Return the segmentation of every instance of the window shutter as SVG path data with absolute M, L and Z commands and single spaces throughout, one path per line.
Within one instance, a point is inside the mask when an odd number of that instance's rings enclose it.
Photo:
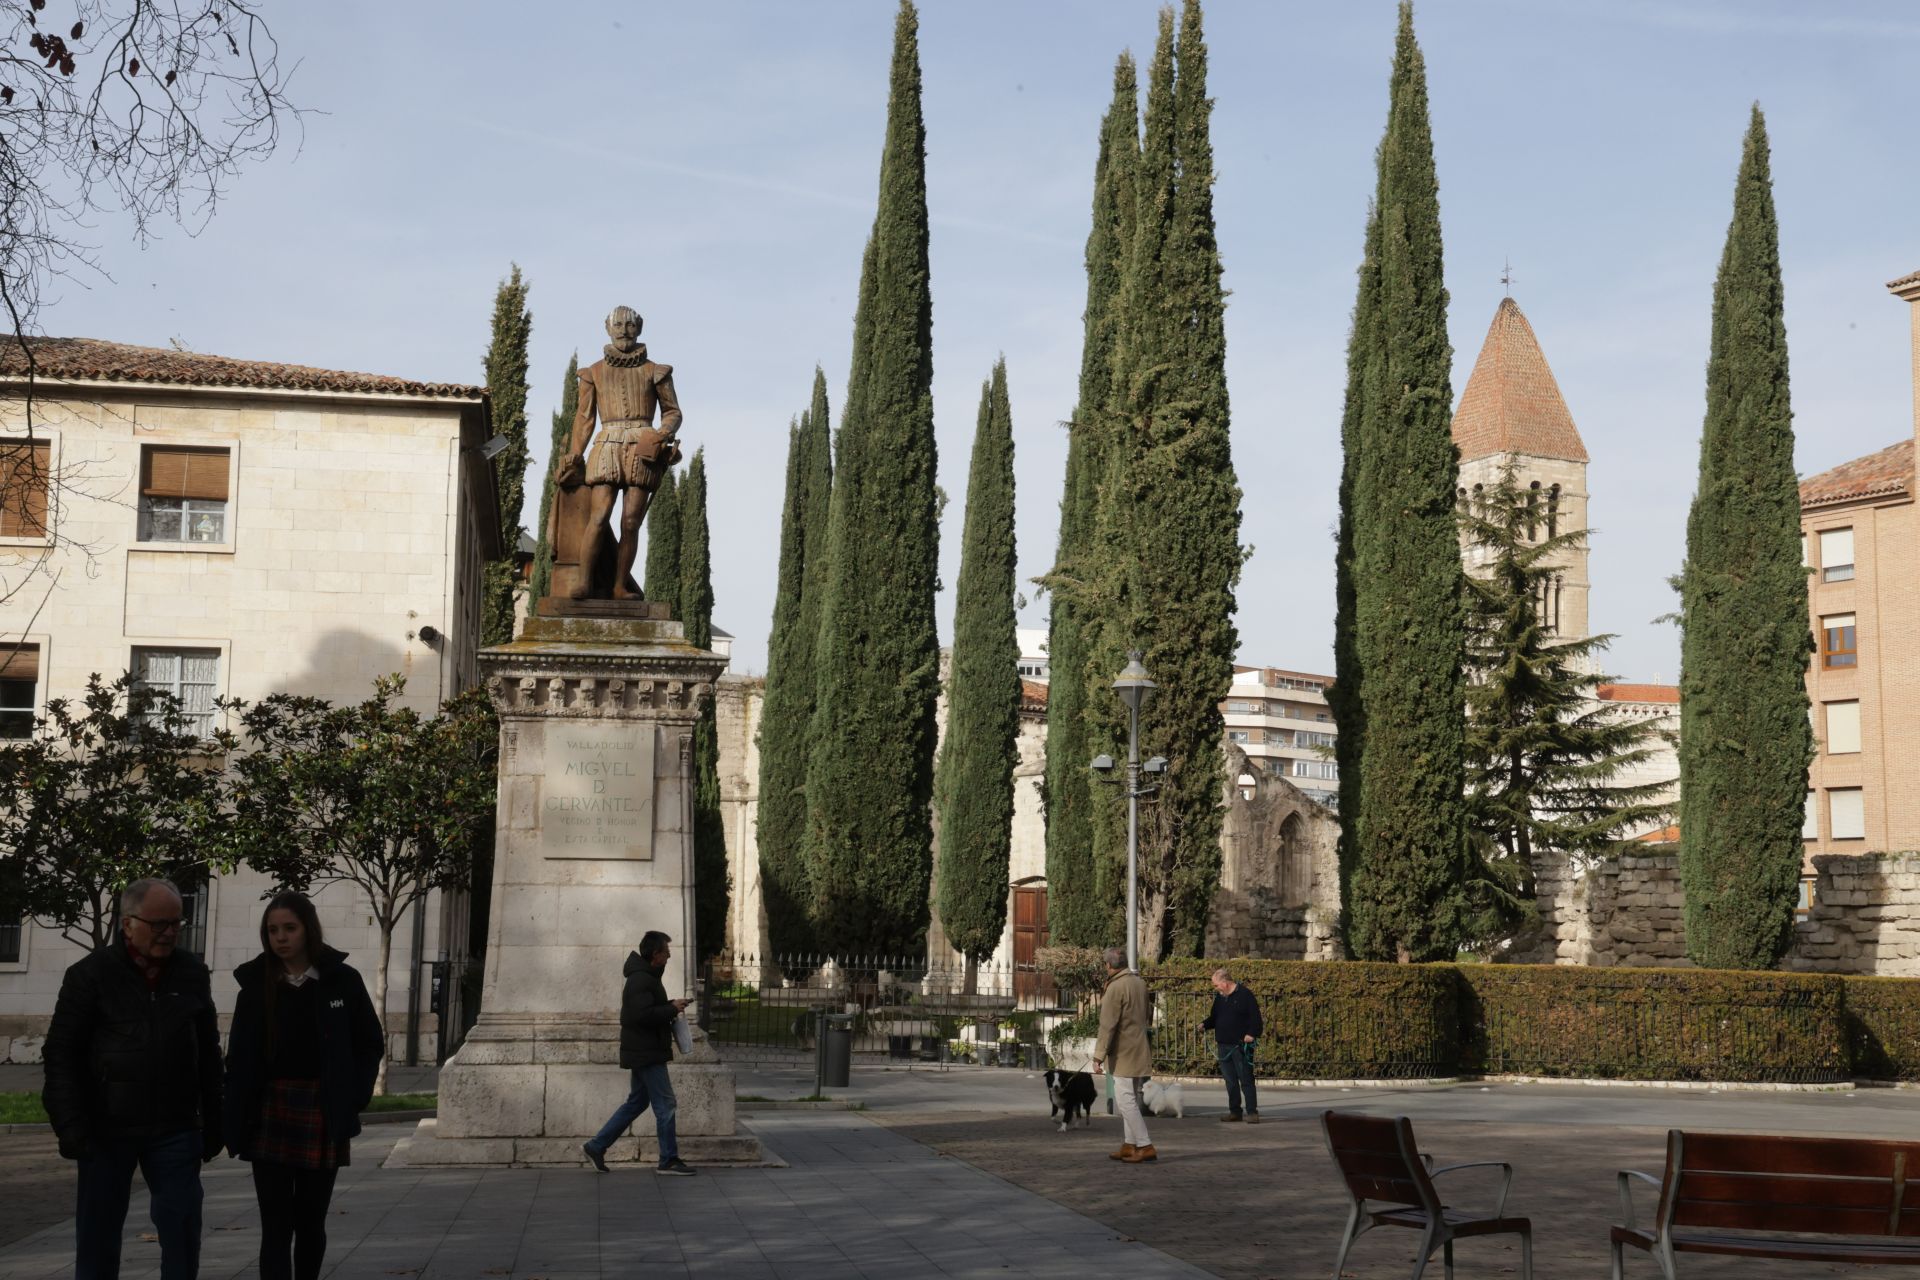
M 1821 531 L 1819 536 L 1821 564 L 1823 568 L 1852 565 L 1854 561 L 1854 530 L 1850 528 Z
M 37 645 L 21 644 L 0 648 L 0 679 L 19 680 L 37 682 L 39 677 L 39 655 Z
M 41 537 L 45 536 L 50 456 L 50 444 L 43 442 L 28 443 L 20 442 L 0 446 L 0 537 Z
M 229 498 L 228 482 L 229 450 L 216 448 L 189 448 L 166 446 L 148 446 L 143 455 L 142 493 L 147 496 L 225 501 Z
M 1828 754 L 1846 754 L 1861 752 L 1860 702 L 1850 701 L 1826 703 L 1826 750 Z

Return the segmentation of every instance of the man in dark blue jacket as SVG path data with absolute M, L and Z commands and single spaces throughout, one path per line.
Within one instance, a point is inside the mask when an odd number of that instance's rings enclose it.
M 596 1135 L 581 1147 L 596 1170 L 608 1172 L 603 1155 L 651 1105 L 653 1111 L 659 1147 L 658 1174 L 683 1177 L 696 1172 L 678 1157 L 675 1123 L 676 1102 L 667 1067 L 673 1055 L 673 1023 L 691 1001 L 667 998 L 661 976 L 670 957 L 670 938 L 662 932 L 650 931 L 642 937 L 638 951 L 629 955 L 624 967 L 625 982 L 621 1012 L 620 1066 L 631 1070 L 631 1092 Z
M 1219 1118 L 1224 1122 L 1242 1121 L 1242 1095 L 1244 1091 L 1246 1123 L 1259 1123 L 1253 1066 L 1254 1052 L 1263 1027 L 1259 1004 L 1251 991 L 1234 981 L 1225 968 L 1214 970 L 1211 980 L 1216 992 L 1211 1011 L 1201 1027 L 1215 1031 L 1217 1056 L 1227 1089 L 1229 1113 Z
M 139 879 L 125 887 L 120 902 L 122 939 L 67 968 L 43 1050 L 45 1106 L 62 1156 L 78 1161 L 76 1280 L 112 1280 L 119 1272 L 122 1233 L 136 1166 L 147 1183 L 161 1258 L 161 1280 L 189 1280 L 198 1273 L 202 1208 L 201 1165 L 221 1150 L 221 1062 L 209 971 L 196 955 L 176 950 L 185 911 L 179 889 L 164 879 Z

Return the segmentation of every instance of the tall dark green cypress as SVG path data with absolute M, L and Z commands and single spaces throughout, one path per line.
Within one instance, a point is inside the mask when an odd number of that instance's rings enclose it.
M 1206 55 L 1199 0 L 1185 0 L 1176 51 L 1172 10 L 1163 10 L 1148 94 L 1135 230 L 1117 318 L 1110 447 L 1095 551 L 1112 565 L 1088 679 L 1090 717 L 1107 749 L 1124 749 L 1127 715 L 1108 685 L 1130 649 L 1139 649 L 1158 687 L 1140 715 L 1141 750 L 1170 761 L 1153 802 L 1142 809 L 1140 852 L 1142 956 L 1200 955 L 1219 874 L 1223 775 L 1221 702 L 1230 686 L 1237 636 L 1232 619 L 1241 564 L 1239 491 L 1232 463 L 1225 368 L 1224 295 L 1212 204 L 1213 169 Z M 1097 805 L 1096 838 L 1104 867 L 1124 866 L 1124 830 L 1117 803 Z
M 1357 958 L 1420 961 L 1452 958 L 1468 927 L 1469 885 L 1475 873 L 1464 791 L 1465 607 L 1455 498 L 1458 466 L 1450 429 L 1452 399 L 1439 209 L 1424 69 L 1408 3 L 1401 5 L 1388 123 L 1378 154 L 1378 178 L 1350 343 L 1337 601 L 1336 702 L 1341 718 L 1343 863 L 1348 947 Z
M 769 662 L 758 736 L 760 767 L 756 838 L 770 946 L 775 956 L 792 956 L 814 951 L 814 937 L 806 917 L 807 879 L 803 853 L 809 737 L 818 681 L 815 651 L 818 640 L 821 590 L 826 561 L 826 538 L 832 477 L 829 411 L 824 373 L 816 369 L 811 403 L 790 432 L 777 591 L 769 645 Z
M 936 774 L 935 802 L 940 824 L 936 888 L 939 917 L 950 944 L 970 961 L 983 962 L 996 951 L 1006 925 L 1021 685 L 1015 611 L 1014 448 L 1004 357 L 983 387 L 971 460 L 957 584 L 947 722 Z
M 644 521 L 647 537 L 643 591 L 647 599 L 667 602 L 678 612 L 681 598 L 682 528 L 676 471 L 669 469 L 651 500 Z
M 1715 286 L 1704 426 L 1697 489 L 1688 521 L 1687 559 L 1681 578 L 1683 636 L 1681 690 L 1681 864 L 1689 957 L 1706 968 L 1773 967 L 1789 946 L 1803 847 L 1800 832 L 1813 747 L 1804 678 L 1813 646 L 1801 546 L 1781 268 L 1765 120 L 1756 104 L 1744 144 L 1728 234 Z
M 513 639 L 515 565 L 520 536 L 526 474 L 529 458 L 527 405 L 528 349 L 533 319 L 526 306 L 529 289 L 516 263 L 497 288 L 489 346 L 483 361 L 492 414 L 492 434 L 505 438 L 505 447 L 492 458 L 499 504 L 503 558 L 487 565 L 482 627 L 482 644 L 502 644 Z
M 694 769 L 693 841 L 696 884 L 695 923 L 700 955 L 704 959 L 723 951 L 731 884 L 722 815 L 718 768 L 717 712 L 714 699 L 709 698 L 695 726 L 693 759 Z M 706 470 L 703 449 L 696 451 L 679 494 L 680 551 L 678 616 L 683 623 L 688 643 L 703 649 L 711 647 L 714 598 L 711 569 Z
M 1096 878 L 1088 762 L 1091 757 L 1086 719 L 1088 629 L 1082 615 L 1098 607 L 1087 591 L 1101 468 L 1100 421 L 1111 391 L 1115 306 L 1128 253 L 1139 157 L 1138 85 L 1132 55 L 1123 52 L 1115 66 L 1113 100 L 1102 123 L 1094 179 L 1092 225 L 1084 252 L 1088 282 L 1078 403 L 1071 421 L 1055 566 L 1044 582 L 1050 591 L 1048 737 L 1045 783 L 1049 934 L 1056 943 L 1098 947 L 1110 943 L 1112 918 Z
M 806 858 L 811 880 L 811 918 L 821 945 L 836 952 L 913 952 L 922 945 L 928 921 L 931 862 L 931 800 L 939 655 L 934 596 L 938 575 L 936 460 L 932 399 L 931 305 L 923 123 L 915 9 L 903 0 L 897 19 L 888 117 L 875 222 L 864 256 L 847 397 L 839 438 L 831 507 L 828 575 L 818 652 L 820 680 L 808 774 Z
M 567 454 L 578 403 L 578 361 L 576 352 L 570 359 L 564 376 L 560 407 L 552 416 L 551 439 L 540 509 L 535 558 L 530 579 L 529 596 L 530 608 L 550 592 L 553 551 L 549 528 L 558 464 Z

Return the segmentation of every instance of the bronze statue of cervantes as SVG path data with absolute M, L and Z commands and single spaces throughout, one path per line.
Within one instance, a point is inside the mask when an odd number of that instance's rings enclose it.
M 552 595 L 564 599 L 639 600 L 643 595 L 632 575 L 640 528 L 652 496 L 669 469 L 682 458 L 675 437 L 683 420 L 668 365 L 652 362 L 639 338 L 643 319 L 630 308 L 621 305 L 605 319 L 609 341 L 603 359 L 580 371 L 578 407 L 567 453 L 555 460 L 555 496 L 548 533 L 554 556 Z M 623 498 L 620 535 L 615 542 L 610 519 L 616 496 Z M 660 425 L 652 425 L 657 408 Z

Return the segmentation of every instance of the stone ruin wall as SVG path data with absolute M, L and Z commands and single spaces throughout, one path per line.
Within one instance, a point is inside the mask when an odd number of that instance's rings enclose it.
M 1686 966 L 1683 896 L 1676 854 L 1626 855 L 1601 864 L 1583 876 L 1567 875 L 1541 881 L 1542 931 L 1511 955 L 1515 962 L 1631 966 Z M 1796 923 L 1794 944 L 1782 966 L 1793 971 L 1920 977 L 1920 853 L 1816 856 L 1813 908 Z
M 1333 959 L 1341 956 L 1336 930 L 1339 908 L 1338 819 L 1291 783 L 1255 768 L 1236 747 L 1228 755 L 1228 799 L 1221 836 L 1223 860 L 1221 882 L 1213 901 L 1206 942 L 1207 956 L 1271 959 Z M 1252 779 L 1252 786 L 1240 785 L 1236 779 Z

